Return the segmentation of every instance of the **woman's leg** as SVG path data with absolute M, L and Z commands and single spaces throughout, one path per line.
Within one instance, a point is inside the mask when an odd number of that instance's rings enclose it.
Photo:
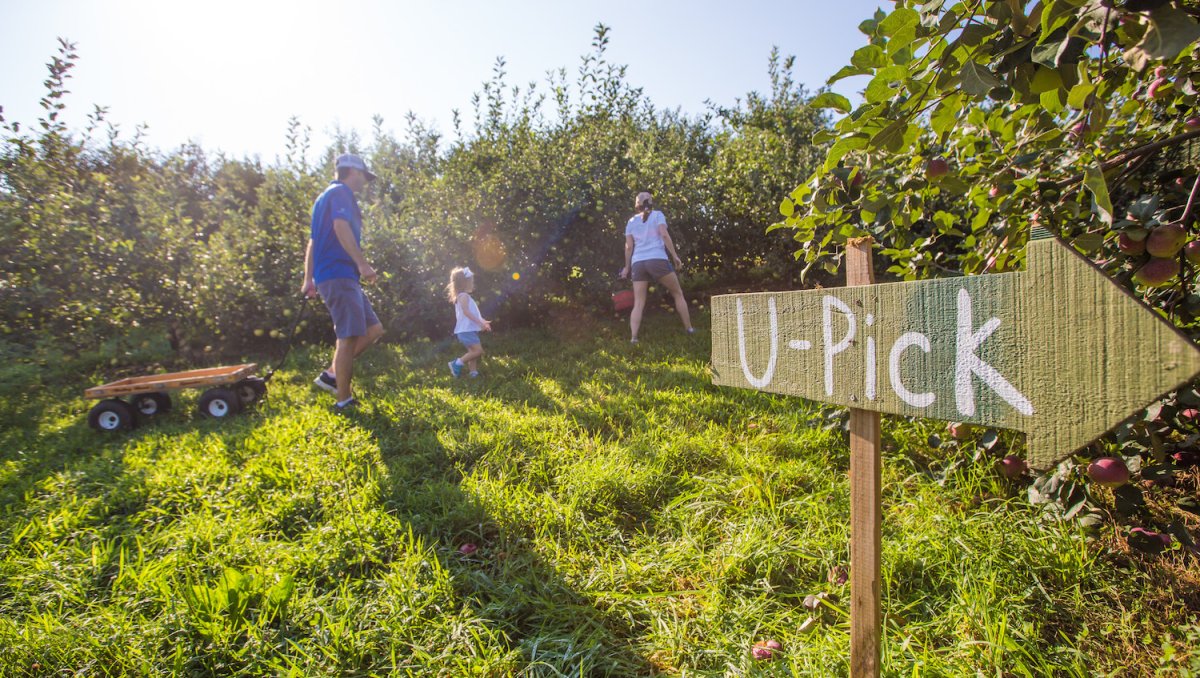
M 686 299 L 682 290 L 676 274 L 672 272 L 659 279 L 659 283 L 666 287 L 674 298 L 675 308 L 686 330 L 691 331 L 692 327 Z
M 634 305 L 631 311 L 630 319 L 631 339 L 635 340 L 638 338 L 638 334 L 646 301 L 649 283 L 644 281 L 633 281 L 634 301 Z

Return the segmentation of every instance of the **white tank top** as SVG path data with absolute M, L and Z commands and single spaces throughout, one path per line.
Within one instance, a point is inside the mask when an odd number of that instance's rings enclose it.
M 477 317 L 482 317 L 475 301 L 469 294 L 464 292 L 459 294 L 455 303 L 456 325 L 454 330 L 454 334 L 465 332 L 477 332 L 481 330 L 482 326 L 469 318 L 464 313 L 460 301 L 463 296 L 467 297 L 468 306 L 472 314 Z

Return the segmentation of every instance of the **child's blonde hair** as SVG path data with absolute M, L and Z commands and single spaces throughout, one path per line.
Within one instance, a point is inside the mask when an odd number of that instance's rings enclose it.
M 465 291 L 472 282 L 473 275 L 468 267 L 455 267 L 450 274 L 450 279 L 446 288 L 450 302 L 455 303 L 459 294 Z

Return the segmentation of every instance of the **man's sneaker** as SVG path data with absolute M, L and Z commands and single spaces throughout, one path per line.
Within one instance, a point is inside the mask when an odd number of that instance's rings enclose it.
M 452 374 L 455 378 L 460 377 L 462 372 L 462 365 L 458 364 L 457 360 L 451 360 L 448 364 L 450 370 Z
M 357 409 L 359 403 L 356 398 L 352 397 L 349 400 L 343 403 L 335 403 L 334 408 L 334 412 L 341 414 Z
M 313 381 L 314 385 L 328 392 L 336 394 L 337 390 L 337 386 L 336 379 L 329 375 L 327 371 L 322 371 L 318 377 Z

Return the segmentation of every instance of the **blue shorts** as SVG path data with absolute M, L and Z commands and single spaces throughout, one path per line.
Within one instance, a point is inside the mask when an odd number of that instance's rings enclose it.
M 471 332 L 463 332 L 454 334 L 456 337 L 464 346 L 469 347 L 481 344 L 479 333 L 476 330 Z
M 333 321 L 336 337 L 342 339 L 365 336 L 369 327 L 381 324 L 357 279 L 348 278 L 334 278 L 317 284 L 318 291 L 328 310 Z

